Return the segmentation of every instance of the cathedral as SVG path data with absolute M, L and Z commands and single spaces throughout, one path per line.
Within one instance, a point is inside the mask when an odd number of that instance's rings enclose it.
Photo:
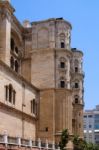
M 0 86 L 0 133 L 1 135 L 6 131 L 9 136 L 14 137 L 18 136 L 25 139 L 29 139 L 30 137 L 34 140 L 40 138 L 42 141 L 47 139 L 51 141 L 59 142 L 61 134 L 63 129 L 68 129 L 70 135 L 78 135 L 83 139 L 83 113 L 84 101 L 83 96 L 84 90 L 83 83 L 84 79 L 84 75 L 82 67 L 83 59 L 83 52 L 76 48 L 71 48 L 71 33 L 72 27 L 70 23 L 62 18 L 51 18 L 47 20 L 43 20 L 34 22 L 30 22 L 26 20 L 21 24 L 14 14 L 15 9 L 14 9 L 9 0 L 0 0 Z

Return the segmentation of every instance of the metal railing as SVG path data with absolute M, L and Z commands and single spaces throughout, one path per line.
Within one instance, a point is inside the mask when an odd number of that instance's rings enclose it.
M 9 136 L 5 133 L 4 135 L 0 135 L 0 144 L 4 144 L 6 148 L 9 144 L 10 145 L 22 147 L 28 147 L 32 148 L 45 149 L 55 150 L 59 150 L 58 144 L 57 146 L 54 142 L 53 143 L 49 143 L 47 139 L 45 143 L 40 140 L 40 138 L 36 141 L 34 141 L 30 139 L 29 140 L 27 139 L 22 139 L 19 137 L 11 137 Z

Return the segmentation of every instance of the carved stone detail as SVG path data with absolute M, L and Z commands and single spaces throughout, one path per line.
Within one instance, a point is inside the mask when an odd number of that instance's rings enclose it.
M 0 10 L 0 21 L 3 21 L 6 17 L 9 22 L 11 21 L 11 17 L 9 13 L 6 9 L 2 8 Z

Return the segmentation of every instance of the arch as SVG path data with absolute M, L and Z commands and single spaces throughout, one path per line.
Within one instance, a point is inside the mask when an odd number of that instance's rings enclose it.
M 60 60 L 62 62 L 66 62 L 67 61 L 65 57 L 60 57 L 59 61 Z
M 60 35 L 59 35 L 61 40 L 65 40 L 65 34 L 64 33 L 60 33 Z
M 16 54 L 18 54 L 18 47 L 16 45 L 15 50 Z
M 61 75 L 60 80 L 64 80 L 65 81 L 66 80 L 65 77 L 62 76 Z
M 15 41 L 16 42 L 21 46 L 22 46 L 22 42 L 23 44 L 21 33 L 20 34 L 16 31 L 18 30 L 15 30 L 13 27 L 11 30 L 11 39 L 12 37 Z

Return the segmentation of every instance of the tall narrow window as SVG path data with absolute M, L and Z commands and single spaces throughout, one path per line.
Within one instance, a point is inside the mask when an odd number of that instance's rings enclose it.
M 78 104 L 78 98 L 75 98 L 75 103 Z
M 12 85 L 10 83 L 9 88 L 9 102 L 12 102 Z
M 61 42 L 61 48 L 65 48 L 65 43 L 63 42 Z
M 76 74 L 79 70 L 79 62 L 76 58 L 74 62 L 75 70 L 75 72 Z
M 65 62 L 60 62 L 60 66 L 61 68 L 65 68 Z
M 78 67 L 75 67 L 75 73 L 78 73 Z
M 15 71 L 18 73 L 19 66 L 17 60 L 15 62 Z
M 75 83 L 75 88 L 79 88 L 79 84 L 77 83 Z
M 48 127 L 47 128 L 46 126 L 45 131 L 48 132 Z
M 18 48 L 16 46 L 15 49 L 16 54 L 18 54 Z
M 79 103 L 79 97 L 80 96 L 76 95 L 74 97 L 74 103 L 77 104 Z
M 7 102 L 8 99 L 8 86 L 6 84 L 5 89 L 5 98 Z
M 33 113 L 33 100 L 31 100 L 31 113 Z
M 13 70 L 14 68 L 14 58 L 12 56 L 10 60 L 10 65 Z
M 7 85 L 5 87 L 5 100 L 8 101 L 14 105 L 15 105 L 16 92 L 13 88 L 11 84 Z
M 13 103 L 15 106 L 15 102 L 16 92 L 17 91 L 13 90 Z
M 14 51 L 14 47 L 15 45 L 14 40 L 15 39 L 11 38 L 11 50 Z
M 65 81 L 60 81 L 60 84 L 61 88 L 65 88 Z
M 34 115 L 36 112 L 35 109 L 36 111 L 35 104 L 35 99 L 33 99 L 33 111 Z
M 36 116 L 37 112 L 37 107 L 35 99 L 31 100 L 31 113 L 35 114 Z

